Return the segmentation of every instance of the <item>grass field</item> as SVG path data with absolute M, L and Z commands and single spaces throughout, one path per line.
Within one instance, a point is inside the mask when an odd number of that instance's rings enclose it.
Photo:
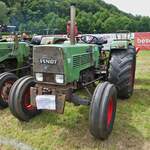
M 118 100 L 117 113 L 113 131 L 111 135 L 108 140 L 104 141 L 97 140 L 91 136 L 88 130 L 88 107 L 85 106 L 75 107 L 71 104 L 67 104 L 64 115 L 58 115 L 44 112 L 27 123 L 23 122 L 20 122 L 12 116 L 8 109 L 0 111 L 0 150 L 15 150 L 18 144 L 13 144 L 12 140 L 24 143 L 30 146 L 34 149 L 41 150 L 70 150 L 74 149 L 89 150 L 138 150 L 146 150 L 150 149 L 150 51 L 143 51 L 138 54 L 137 59 L 137 68 L 136 75 L 135 90 L 134 94 L 130 100 L 124 101 Z

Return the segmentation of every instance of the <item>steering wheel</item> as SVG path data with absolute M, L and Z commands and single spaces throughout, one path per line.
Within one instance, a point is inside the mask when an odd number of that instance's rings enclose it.
M 93 44 L 97 43 L 98 39 L 98 38 L 92 35 L 84 35 L 86 36 L 81 36 L 81 41 L 82 41 L 88 44 Z

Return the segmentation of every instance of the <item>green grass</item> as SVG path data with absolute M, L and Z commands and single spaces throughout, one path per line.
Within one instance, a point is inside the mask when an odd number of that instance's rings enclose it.
M 113 131 L 111 135 L 108 140 L 104 141 L 97 140 L 90 135 L 88 128 L 88 113 L 89 109 L 85 106 L 75 107 L 71 104 L 67 104 L 66 106 L 64 115 L 60 115 L 44 112 L 40 115 L 34 118 L 28 123 L 20 122 L 12 116 L 8 109 L 0 111 L 0 137 L 4 137 L 12 139 L 16 139 L 39 150 L 70 150 L 74 149 L 91 150 L 125 150 L 129 149 L 136 150 L 146 150 L 150 149 L 150 51 L 143 51 L 138 54 L 137 59 L 137 66 L 135 86 L 135 90 L 134 94 L 130 100 L 124 101 L 119 100 L 118 102 L 117 113 Z M 0 145 L 0 150 L 13 150 L 14 148 L 9 145 Z

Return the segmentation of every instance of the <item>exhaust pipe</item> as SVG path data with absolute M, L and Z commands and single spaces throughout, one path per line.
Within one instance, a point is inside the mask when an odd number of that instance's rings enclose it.
M 75 43 L 75 30 L 74 32 L 75 26 L 75 19 L 76 13 L 76 9 L 74 4 L 71 4 L 70 11 L 70 15 L 71 19 L 70 17 L 71 23 L 70 27 L 71 25 L 70 31 L 71 29 L 70 34 L 70 41 L 71 45 L 74 45 Z

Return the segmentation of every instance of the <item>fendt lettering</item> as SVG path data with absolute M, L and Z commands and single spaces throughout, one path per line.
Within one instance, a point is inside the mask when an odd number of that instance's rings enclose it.
M 40 60 L 40 64 L 48 64 L 53 65 L 57 64 L 57 60 L 55 59 L 42 58 Z

